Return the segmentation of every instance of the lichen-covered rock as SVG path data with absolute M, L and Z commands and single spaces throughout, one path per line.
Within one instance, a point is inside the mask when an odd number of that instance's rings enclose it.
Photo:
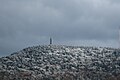
M 39 46 L 29 47 L 20 51 L 14 53 L 8 56 L 0 58 L 0 80 L 119 80 L 120 78 L 120 49 L 106 48 L 98 47 L 100 48 L 94 47 L 83 47 L 71 46 L 49 45 L 45 45 L 43 46 Z

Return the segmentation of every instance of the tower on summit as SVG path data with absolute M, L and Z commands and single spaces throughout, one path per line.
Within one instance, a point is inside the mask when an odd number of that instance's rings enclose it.
M 52 38 L 50 36 L 50 45 L 52 45 Z
M 118 34 L 119 38 L 119 44 L 118 48 L 120 49 L 120 25 L 119 27 L 119 34 L 118 32 L 119 36 Z

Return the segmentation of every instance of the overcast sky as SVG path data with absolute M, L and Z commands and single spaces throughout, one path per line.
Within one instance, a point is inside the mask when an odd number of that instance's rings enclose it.
M 20 50 L 22 49 L 30 46 L 43 45 L 49 44 L 49 37 L 52 37 L 54 41 L 53 43 L 58 45 L 58 44 L 63 45 L 67 45 L 88 46 L 94 46 L 113 47 L 117 48 L 118 46 L 118 28 L 120 25 L 120 0 L 0 0 L 0 56 L 2 56 L 7 55 Z

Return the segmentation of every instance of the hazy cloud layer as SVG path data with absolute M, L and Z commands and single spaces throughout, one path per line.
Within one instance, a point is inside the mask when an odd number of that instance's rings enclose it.
M 97 46 L 101 46 L 118 47 L 118 28 L 120 25 L 120 0 L 0 0 L 0 55 L 5 55 L 9 53 L 9 54 L 15 51 L 22 49 L 26 47 L 35 45 L 48 44 L 49 42 L 49 38 L 50 36 L 54 38 L 54 44 L 78 45 Z

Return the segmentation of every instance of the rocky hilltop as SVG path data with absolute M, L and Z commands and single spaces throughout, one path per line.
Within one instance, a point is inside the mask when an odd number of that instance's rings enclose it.
M 71 46 L 53 45 L 44 45 L 42 46 L 35 46 L 26 48 L 20 51 L 14 53 L 8 56 L 0 58 L 0 80 L 120 80 L 120 50 L 111 48 L 93 47 L 85 47 Z

